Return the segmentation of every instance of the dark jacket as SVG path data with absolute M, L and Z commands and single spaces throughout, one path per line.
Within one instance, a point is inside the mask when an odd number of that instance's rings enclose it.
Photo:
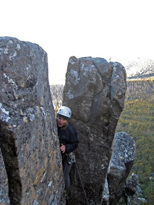
M 60 144 L 61 146 L 61 143 L 65 145 L 66 148 L 65 153 L 67 153 L 71 152 L 75 150 L 75 148 L 77 148 L 79 142 L 78 140 L 77 133 L 74 127 L 73 127 L 70 123 L 66 129 L 64 129 L 64 130 L 58 127 L 58 133 Z

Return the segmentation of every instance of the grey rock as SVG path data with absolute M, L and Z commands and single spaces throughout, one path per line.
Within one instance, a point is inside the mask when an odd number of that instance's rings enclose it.
M 137 175 L 133 173 L 127 181 L 126 183 L 125 190 L 125 195 L 127 196 L 125 196 L 127 200 L 127 205 L 134 205 L 136 204 L 141 205 L 145 205 L 147 204 L 147 200 L 146 202 L 145 198 L 142 197 L 142 192 L 140 188 L 140 183 L 139 185 L 138 177 Z
M 0 204 L 2 204 L 9 205 L 10 203 L 9 197 L 8 194 L 8 188 L 9 190 L 8 184 L 8 180 L 6 171 L 3 159 L 3 157 L 0 149 Z
M 125 190 L 125 185 L 126 181 L 131 169 L 134 162 L 135 156 L 136 147 L 134 139 L 131 136 L 124 132 L 118 132 L 120 133 L 116 133 L 113 143 L 113 151 L 111 159 L 109 166 L 107 177 L 108 181 L 109 192 L 110 200 L 110 204 L 114 204 L 115 201 L 118 202 L 122 195 Z
M 112 144 L 118 119 L 124 107 L 125 94 L 127 85 L 126 84 L 126 74 L 125 69 L 119 62 L 108 62 L 102 58 L 98 58 L 86 57 L 77 59 L 76 57 L 72 57 L 69 59 L 66 77 L 66 82 L 64 87 L 63 100 L 63 105 L 67 105 L 71 108 L 73 113 L 71 122 L 75 127 L 78 133 L 79 141 L 79 145 L 76 151 L 77 162 L 81 179 L 76 183 L 72 184 L 71 194 L 72 198 L 72 204 L 76 204 L 80 197 L 83 201 L 87 197 L 88 201 L 93 201 L 95 204 L 100 203 L 108 167 L 112 152 Z M 86 197 L 81 185 L 81 180 L 86 193 Z M 73 192 L 78 193 L 73 196 Z
M 61 158 L 61 154 L 59 150 L 59 141 L 58 141 L 56 125 L 54 109 L 53 108 L 48 79 L 48 69 L 47 54 L 39 45 L 28 42 L 21 41 L 15 38 L 7 37 L 0 37 L 0 80 L 1 84 L 0 91 L 0 146 L 8 178 L 9 196 L 11 204 L 50 204 L 59 201 L 63 191 L 64 187 Z M 2 162 L 0 169 L 4 169 Z M 4 186 L 5 182 L 1 182 L 1 186 Z M 50 197 L 54 194 L 54 198 Z

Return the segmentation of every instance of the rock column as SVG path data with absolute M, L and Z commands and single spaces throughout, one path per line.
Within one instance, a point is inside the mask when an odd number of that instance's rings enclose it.
M 114 62 L 108 62 L 102 58 L 98 58 L 86 57 L 77 59 L 76 57 L 72 57 L 69 59 L 63 96 L 63 105 L 69 106 L 72 110 L 72 118 L 71 122 L 75 127 L 78 133 L 79 141 L 79 145 L 76 151 L 76 155 L 78 168 L 80 174 L 80 178 L 74 180 L 74 173 L 78 173 L 74 166 L 74 172 L 72 175 L 72 185 L 71 192 L 72 204 L 82 203 L 84 199 L 86 202 L 86 196 L 89 202 L 96 204 L 100 202 L 102 197 L 102 192 L 104 185 L 108 167 L 112 152 L 112 143 L 114 136 L 117 123 L 120 115 L 124 107 L 125 94 L 126 88 L 126 75 L 125 68 L 120 63 Z
M 1 163 L 0 168 L 1 170 L 5 170 L 4 174 L 7 173 L 7 178 L 3 178 L 3 183 L 1 183 L 1 190 L 4 186 L 4 182 L 8 182 L 9 191 L 8 195 L 11 204 L 36 204 L 59 204 L 64 186 L 61 159 L 61 155 L 59 149 L 59 143 L 57 135 L 55 116 L 51 97 L 48 79 L 48 69 L 47 54 L 39 45 L 28 42 L 23 42 L 15 38 L 5 37 L 0 37 L 0 80 L 1 84 L 0 91 L 0 140 L 3 163 Z M 4 202 L 7 198 L 4 194 L 1 198 Z

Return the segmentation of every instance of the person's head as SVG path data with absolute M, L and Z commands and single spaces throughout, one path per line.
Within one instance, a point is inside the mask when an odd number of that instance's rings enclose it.
M 63 106 L 60 108 L 59 109 L 57 113 L 57 123 L 58 127 L 67 127 L 68 123 L 68 121 L 71 117 L 71 109 L 69 107 Z

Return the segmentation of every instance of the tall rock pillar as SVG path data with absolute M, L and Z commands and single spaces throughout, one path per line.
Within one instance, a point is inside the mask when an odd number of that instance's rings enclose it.
M 69 59 L 63 96 L 63 105 L 69 106 L 72 110 L 72 117 L 71 121 L 77 130 L 79 141 L 79 145 L 76 151 L 77 167 L 74 167 L 74 172 L 81 176 L 76 180 L 74 180 L 75 174 L 72 174 L 73 179 L 72 180 L 71 196 L 72 204 L 79 204 L 86 200 L 92 203 L 96 204 L 100 202 L 102 197 L 102 193 L 104 185 L 108 167 L 112 152 L 112 143 L 114 136 L 117 123 L 120 115 L 124 107 L 125 94 L 126 90 L 126 75 L 125 68 L 120 63 L 114 62 L 108 62 L 102 58 L 98 58 L 86 57 L 77 59 L 76 57 L 72 57 Z M 79 169 L 76 173 L 75 169 Z
M 59 204 L 63 188 L 64 188 L 63 176 L 61 160 L 61 155 L 59 149 L 59 141 L 57 135 L 55 116 L 51 97 L 48 79 L 48 69 L 47 54 L 39 45 L 28 42 L 22 42 L 15 38 L 5 37 L 0 37 L 0 80 L 1 84 L 0 89 L 0 146 L 2 155 L 0 155 L 0 159 L 1 180 L 0 189 L 2 190 L 1 195 L 1 202 L 5 201 L 5 205 L 9 203 L 14 204 L 29 204 L 33 205 L 44 204 Z M 9 189 L 8 197 L 6 191 Z M 8 182 L 8 188 L 6 186 Z

